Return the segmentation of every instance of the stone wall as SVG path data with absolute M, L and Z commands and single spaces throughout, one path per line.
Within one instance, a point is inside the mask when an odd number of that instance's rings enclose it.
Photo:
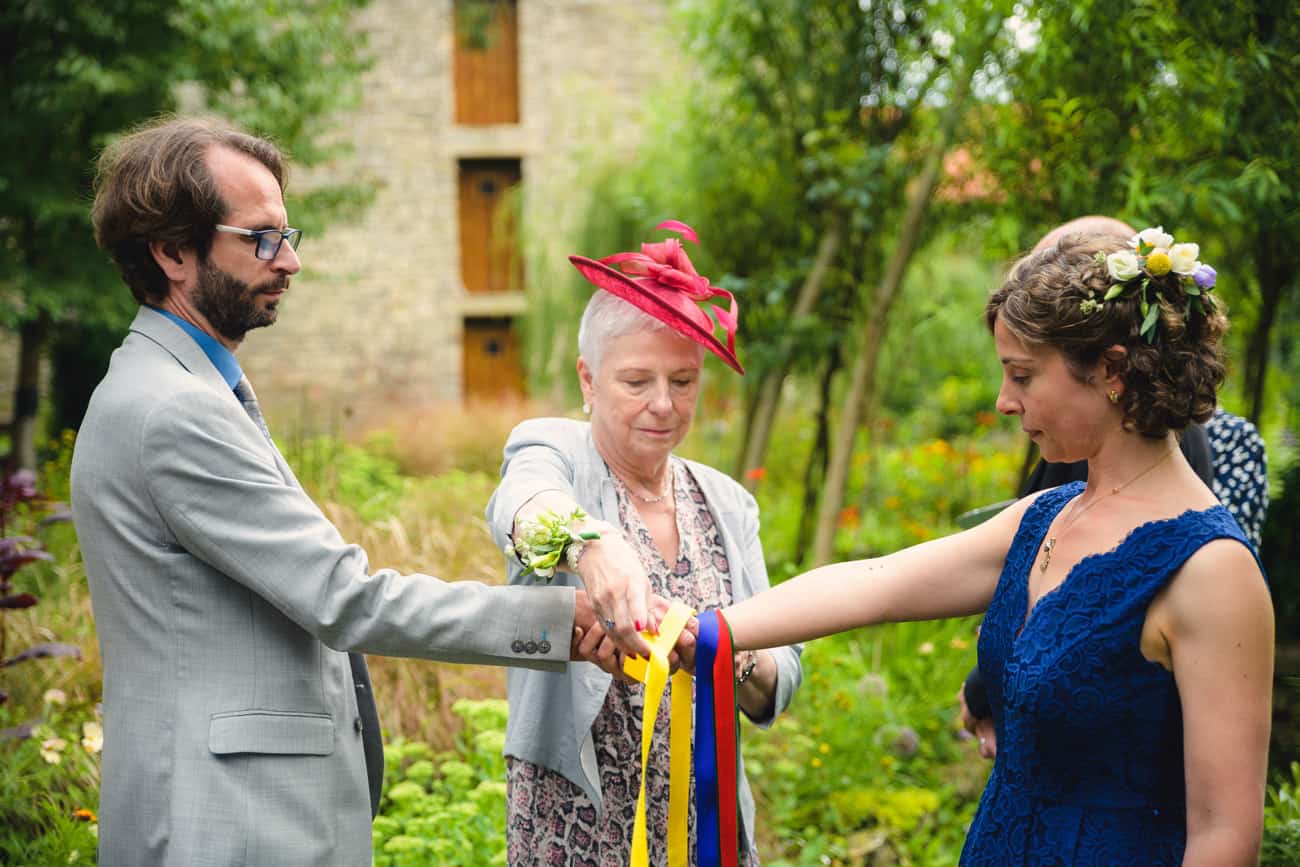
M 665 11 L 663 3 L 634 0 L 519 0 L 520 124 L 483 127 L 455 127 L 452 72 L 453 24 L 452 0 L 375 0 L 357 20 L 376 62 L 365 78 L 360 108 L 345 119 L 344 138 L 351 152 L 336 162 L 296 173 L 291 184 L 306 187 L 333 182 L 373 184 L 373 203 L 352 219 L 331 224 L 323 235 L 305 238 L 299 251 L 305 268 L 293 281 L 275 327 L 251 333 L 238 354 L 274 423 L 298 429 L 366 425 L 394 406 L 459 400 L 461 392 L 461 322 L 465 315 L 517 315 L 523 311 L 524 297 L 467 297 L 460 280 L 457 216 L 457 169 L 460 158 L 520 157 L 525 184 L 566 170 L 569 156 L 609 124 L 608 114 L 634 105 L 663 69 L 663 53 L 648 46 L 654 23 Z M 545 212 L 550 205 L 545 199 L 531 198 L 529 210 Z M 563 184 L 538 184 L 553 195 Z

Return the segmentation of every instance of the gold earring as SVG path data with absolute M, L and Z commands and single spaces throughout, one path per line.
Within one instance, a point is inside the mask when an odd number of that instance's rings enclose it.
M 1113 390 L 1108 391 L 1108 397 L 1109 401 L 1113 404 L 1118 404 L 1119 394 L 1116 390 L 1112 389 Z

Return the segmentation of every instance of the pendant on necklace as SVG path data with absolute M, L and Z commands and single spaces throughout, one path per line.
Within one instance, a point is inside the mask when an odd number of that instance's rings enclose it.
M 1056 537 L 1050 537 L 1044 544 L 1042 549 L 1044 557 L 1040 567 L 1040 572 L 1044 572 L 1049 568 L 1052 551 L 1056 542 Z

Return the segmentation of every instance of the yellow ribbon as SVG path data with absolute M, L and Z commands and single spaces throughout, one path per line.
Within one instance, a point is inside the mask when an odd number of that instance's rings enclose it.
M 642 744 L 641 781 L 637 804 L 631 855 L 631 867 L 649 867 L 646 822 L 646 775 L 652 738 L 663 691 L 668 682 L 668 655 L 693 611 L 683 603 L 674 601 L 660 625 L 658 634 L 642 633 L 651 647 L 650 660 L 626 658 L 622 667 L 630 677 L 645 684 L 642 726 Z M 692 676 L 680 669 L 672 677 L 670 721 L 670 783 L 667 852 L 669 867 L 686 867 L 688 860 L 688 810 L 689 804 L 692 697 Z

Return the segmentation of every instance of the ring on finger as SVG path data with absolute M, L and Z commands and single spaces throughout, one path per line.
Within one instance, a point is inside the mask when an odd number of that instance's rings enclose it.
M 605 629 L 612 632 L 615 628 L 615 621 L 612 619 L 606 619 L 603 621 Z

